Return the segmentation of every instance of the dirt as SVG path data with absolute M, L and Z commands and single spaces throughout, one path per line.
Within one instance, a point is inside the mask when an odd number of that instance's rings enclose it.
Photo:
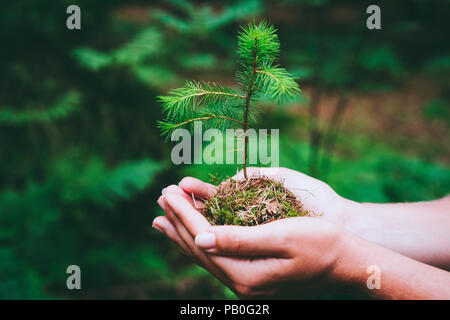
M 311 213 L 303 207 L 302 203 L 296 199 L 295 195 L 286 188 L 282 182 L 269 179 L 265 177 L 259 177 L 240 180 L 229 179 L 218 186 L 218 191 L 215 196 L 205 201 L 205 206 L 201 211 L 213 225 L 235 225 L 254 226 L 289 217 L 311 216 Z

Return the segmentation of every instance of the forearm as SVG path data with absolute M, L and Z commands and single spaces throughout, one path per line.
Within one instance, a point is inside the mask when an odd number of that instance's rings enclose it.
M 333 269 L 333 276 L 347 287 L 351 287 L 358 292 L 371 297 L 385 299 L 450 299 L 450 273 L 414 260 L 382 247 L 359 238 L 353 235 L 346 235 L 345 244 L 337 260 Z M 369 289 L 368 282 L 369 277 L 376 277 L 375 273 L 379 271 L 380 287 Z M 371 265 L 372 269 L 367 270 Z
M 372 204 L 366 203 L 360 204 L 352 202 L 347 206 L 351 216 L 347 219 L 346 227 L 348 230 L 365 239 L 400 253 L 416 260 L 445 269 L 450 269 L 450 237 L 449 233 L 450 227 L 450 197 L 434 201 L 411 203 L 385 204 Z

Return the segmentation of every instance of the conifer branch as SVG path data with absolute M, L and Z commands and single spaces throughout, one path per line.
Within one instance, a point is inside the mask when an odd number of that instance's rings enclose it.
M 219 84 L 202 82 L 187 81 L 185 87 L 171 90 L 169 96 L 160 96 L 159 98 L 163 105 L 164 111 L 167 111 L 169 117 L 174 116 L 178 116 L 182 117 L 187 114 L 188 111 L 194 109 L 198 103 L 203 104 L 222 101 L 224 103 L 226 103 L 228 99 L 239 99 L 237 100 L 245 99 L 245 96 L 240 95 L 235 92 L 234 91 Z
M 215 119 L 219 119 L 236 123 L 242 126 L 244 125 L 244 122 L 238 120 L 231 117 L 221 115 L 209 114 L 211 115 L 207 115 L 188 119 L 184 121 L 180 122 L 170 121 L 171 120 L 165 121 L 158 121 L 158 126 L 163 132 L 163 133 L 168 135 L 171 132 L 175 130 L 183 127 L 193 122 L 198 121 L 206 121 Z
M 257 84 L 260 88 L 261 91 L 270 93 L 271 97 L 275 100 L 279 102 L 284 99 L 285 100 L 291 100 L 301 92 L 295 80 L 285 69 L 271 66 L 267 66 L 263 69 L 259 69 L 255 71 L 259 76 L 257 80 Z
M 211 115 L 209 116 L 199 117 L 190 119 L 182 122 L 175 125 L 178 128 L 184 126 L 192 122 L 199 121 L 204 121 L 214 119 L 222 119 L 235 122 L 241 125 L 244 125 L 244 123 L 240 121 L 229 117 L 217 115 Z
M 254 120 L 259 109 L 251 104 L 256 94 L 263 94 L 278 102 L 282 99 L 292 99 L 301 92 L 293 77 L 284 69 L 273 65 L 279 54 L 280 46 L 275 28 L 263 20 L 260 24 L 254 22 L 241 29 L 238 36 L 238 53 L 240 57 L 241 70 L 236 73 L 236 79 L 244 89 L 245 96 L 220 84 L 201 82 L 188 81 L 183 88 L 171 90 L 168 96 L 159 97 L 167 116 L 167 122 L 158 122 L 163 134 L 168 135 L 174 130 L 197 121 L 203 121 L 224 128 L 231 123 L 236 123 L 244 128 L 244 157 L 243 166 L 244 176 L 247 180 L 248 140 L 247 133 L 249 126 L 249 122 Z M 238 106 L 239 113 L 233 109 Z M 198 109 L 203 106 L 203 111 Z M 246 101 L 243 105 L 242 100 Z

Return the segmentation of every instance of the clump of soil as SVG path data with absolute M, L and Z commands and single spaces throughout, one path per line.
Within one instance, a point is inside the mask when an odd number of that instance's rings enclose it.
M 209 221 L 212 225 L 237 225 L 252 226 L 267 223 L 279 219 L 302 216 L 310 216 L 310 212 L 304 209 L 302 203 L 298 201 L 293 193 L 284 187 L 283 183 L 262 177 L 239 180 L 235 180 L 231 179 L 219 185 L 217 193 L 212 197 L 205 201 L 205 207 L 201 209 L 202 213 Z

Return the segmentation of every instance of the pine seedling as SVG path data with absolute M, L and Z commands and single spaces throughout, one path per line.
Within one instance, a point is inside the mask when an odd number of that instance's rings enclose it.
M 253 22 L 241 29 L 238 35 L 239 70 L 236 74 L 236 79 L 239 85 L 238 91 L 220 84 L 209 82 L 187 81 L 184 87 L 171 90 L 168 96 L 159 97 L 166 115 L 166 120 L 157 123 L 164 135 L 170 136 L 174 130 L 184 127 L 193 128 L 194 121 L 202 121 L 204 126 L 225 129 L 232 126 L 242 128 L 244 132 L 243 172 L 245 180 L 249 180 L 247 174 L 248 148 L 248 140 L 247 131 L 256 118 L 257 113 L 262 111 L 257 107 L 258 102 L 270 100 L 276 103 L 283 103 L 296 98 L 301 92 L 295 80 L 287 71 L 276 64 L 280 51 L 280 45 L 275 28 L 264 21 L 258 23 Z M 256 224 L 282 217 L 291 216 L 298 211 L 300 216 L 305 214 L 301 209 L 301 204 L 295 201 L 291 193 L 280 184 L 270 180 L 258 178 L 239 185 L 244 191 L 226 187 L 219 189 L 217 196 L 206 201 L 204 214 L 215 224 L 244 224 L 249 225 Z M 269 193 L 264 193 L 267 206 L 258 207 L 258 213 L 252 212 L 252 204 L 259 201 L 260 189 L 268 188 Z M 277 200 L 280 196 L 284 198 L 290 198 L 289 203 L 281 203 Z M 271 203 L 270 199 L 276 200 L 276 205 Z M 247 198 L 238 198 L 243 195 Z M 248 198 L 251 194 L 254 198 Z M 256 219 L 252 218 L 261 215 Z
M 159 126 L 164 134 L 168 136 L 176 129 L 189 126 L 196 121 L 201 121 L 208 126 L 224 129 L 231 126 L 240 126 L 246 133 L 252 120 L 260 110 L 254 107 L 257 102 L 268 98 L 277 103 L 284 102 L 295 98 L 301 92 L 295 80 L 287 71 L 276 64 L 280 50 L 280 45 L 275 28 L 264 21 L 259 23 L 251 23 L 245 27 L 241 27 L 238 37 L 238 52 L 240 59 L 240 69 L 236 74 L 236 78 L 241 90 L 234 90 L 223 85 L 215 83 L 187 81 L 184 87 L 171 90 L 168 96 L 159 97 L 167 117 L 165 121 L 159 122 Z M 243 169 L 245 178 L 247 178 L 248 138 L 244 133 L 244 159 Z

